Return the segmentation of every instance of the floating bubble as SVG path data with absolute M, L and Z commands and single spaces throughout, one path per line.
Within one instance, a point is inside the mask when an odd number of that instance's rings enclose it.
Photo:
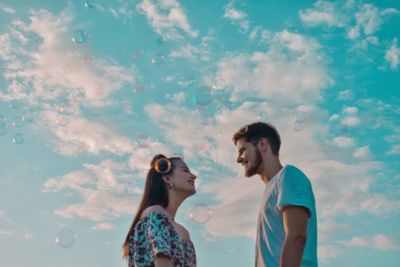
M 226 83 L 224 79 L 219 77 L 217 77 L 213 83 L 212 86 L 213 89 L 220 90 L 226 87 Z
M 25 110 L 24 112 L 23 110 L 21 117 L 24 122 L 29 123 L 33 122 L 34 118 L 34 111 L 32 110 Z
M 143 134 L 139 134 L 136 138 L 135 143 L 138 148 L 146 148 L 148 146 L 150 138 L 147 135 Z
M 258 116 L 258 119 L 261 121 L 265 122 L 268 120 L 268 116 L 269 117 L 267 112 L 265 111 L 261 111 Z
M 165 58 L 162 54 L 158 53 L 156 53 L 152 56 L 151 61 L 152 64 L 157 64 L 157 65 L 162 63 L 165 59 Z
M 68 248 L 72 247 L 75 243 L 77 239 L 77 236 L 73 230 L 66 228 L 64 228 L 59 231 L 56 238 L 55 239 L 55 243 L 62 247 L 63 248 Z
M 189 218 L 193 220 L 195 222 L 199 224 L 203 224 L 209 221 L 211 217 L 212 213 L 211 209 L 208 206 L 204 205 L 198 205 L 200 206 L 196 206 L 192 207 L 189 213 Z
M 14 136 L 13 141 L 12 139 L 13 143 L 18 144 L 23 144 L 24 140 L 24 138 L 23 134 L 19 133 L 16 133 Z
M 296 122 L 303 123 L 306 119 L 306 113 L 302 111 L 297 111 L 295 115 L 295 118 Z
M 92 0 L 86 0 L 84 3 L 85 8 L 95 8 L 96 6 L 96 1 Z
M 132 55 L 133 58 L 136 59 L 140 58 L 143 54 L 144 53 L 143 50 L 137 50 L 133 52 Z
M 55 122 L 56 122 L 56 124 L 63 126 L 67 125 L 69 121 L 69 120 L 68 116 L 62 115 L 58 115 Z
M 12 100 L 9 105 L 10 108 L 14 109 L 18 109 L 20 106 L 20 102 L 17 100 Z
M 201 106 L 205 106 L 209 104 L 211 101 L 211 93 L 210 88 L 209 88 L 206 86 L 202 86 L 198 88 L 195 91 L 193 99 L 197 105 Z
M 75 43 L 79 43 L 79 44 L 84 42 L 86 41 L 88 37 L 88 33 L 82 30 L 76 30 L 76 32 L 75 30 L 73 34 L 72 41 Z
M 24 124 L 24 120 L 23 120 L 22 116 L 16 116 L 13 121 L 12 124 L 13 127 L 21 128 Z
M 296 121 L 294 124 L 293 129 L 296 131 L 301 131 L 303 128 L 303 124 L 299 122 Z
M 135 93 L 140 93 L 145 91 L 146 90 L 146 86 L 140 85 L 135 85 L 134 87 L 133 85 L 132 92 Z
M 0 135 L 5 135 L 7 133 L 8 129 L 7 124 L 7 120 L 5 116 L 4 115 L 0 115 Z

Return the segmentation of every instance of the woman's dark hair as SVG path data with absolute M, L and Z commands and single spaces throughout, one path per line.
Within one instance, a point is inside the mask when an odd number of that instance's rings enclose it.
M 241 128 L 234 134 L 233 138 L 233 142 L 236 144 L 238 140 L 243 138 L 247 142 L 251 142 L 255 147 L 261 138 L 266 138 L 269 144 L 274 155 L 279 155 L 279 152 L 281 143 L 280 136 L 275 127 L 270 124 L 262 122 L 254 122 L 256 123 L 249 124 Z
M 158 160 L 163 158 L 167 159 L 164 155 L 158 154 L 152 159 L 151 163 L 151 167 L 147 173 L 143 196 L 137 211 L 127 235 L 125 241 L 123 245 L 123 255 L 126 259 L 129 254 L 129 237 L 131 233 L 138 221 L 139 221 L 143 211 L 147 208 L 154 205 L 159 205 L 165 208 L 168 206 L 169 201 L 167 188 L 162 178 L 162 174 L 156 171 L 155 166 Z M 168 158 L 171 163 L 171 168 L 169 172 L 163 174 L 170 174 L 174 172 L 175 166 L 174 162 L 177 160 L 182 160 L 181 158 L 177 157 Z

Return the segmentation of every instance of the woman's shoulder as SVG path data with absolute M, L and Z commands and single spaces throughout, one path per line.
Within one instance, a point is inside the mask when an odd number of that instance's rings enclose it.
M 162 206 L 158 205 L 154 205 L 147 207 L 142 213 L 139 219 L 142 219 L 149 216 L 151 214 L 159 214 L 163 215 L 167 217 L 167 214 L 165 210 Z

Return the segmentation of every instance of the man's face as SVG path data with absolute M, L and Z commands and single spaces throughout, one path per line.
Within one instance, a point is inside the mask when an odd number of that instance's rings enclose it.
M 262 156 L 260 152 L 257 148 L 256 146 L 249 142 L 247 142 L 242 138 L 238 140 L 237 139 L 236 145 L 238 152 L 237 163 L 241 163 L 244 168 L 245 172 L 245 176 L 250 177 L 256 174 L 258 174 L 260 165 L 262 164 Z

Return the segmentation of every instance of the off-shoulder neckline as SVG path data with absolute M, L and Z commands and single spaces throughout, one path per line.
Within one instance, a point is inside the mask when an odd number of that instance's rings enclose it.
M 170 219 L 168 215 L 161 211 L 157 210 L 152 210 L 154 211 L 151 211 L 145 216 L 139 219 L 138 224 L 141 222 L 145 221 L 145 220 L 150 218 L 150 215 L 154 213 L 159 214 L 166 218 L 168 220 L 169 224 L 172 228 L 175 233 L 178 237 L 179 239 L 185 243 L 187 243 L 192 244 L 192 243 L 191 239 L 186 240 L 180 235 L 176 228 L 170 221 Z

